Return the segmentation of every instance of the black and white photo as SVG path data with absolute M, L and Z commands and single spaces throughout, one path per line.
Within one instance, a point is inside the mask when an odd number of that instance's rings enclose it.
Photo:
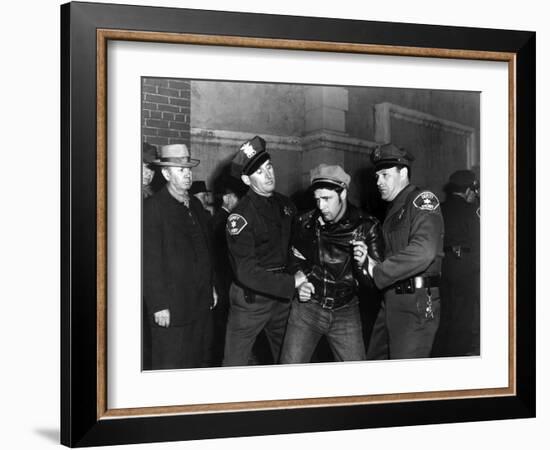
M 148 185 L 142 211 L 143 281 L 142 368 L 148 370 L 385 359 L 480 356 L 480 92 L 471 91 L 301 84 L 150 77 L 141 77 L 141 135 L 143 158 L 143 185 Z M 171 361 L 160 361 L 166 351 Z

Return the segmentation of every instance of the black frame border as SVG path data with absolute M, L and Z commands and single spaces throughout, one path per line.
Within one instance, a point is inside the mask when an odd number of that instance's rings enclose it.
M 258 14 L 104 4 L 78 3 L 61 5 L 61 361 L 61 443 L 72 447 L 292 433 L 534 417 L 536 409 L 535 389 L 535 184 L 536 36 L 534 32 Z M 98 28 L 333 42 L 503 52 L 516 54 L 516 155 L 516 299 L 516 372 L 517 392 L 515 396 L 290 409 L 107 419 L 97 419 L 97 291 L 96 160 L 97 156 L 96 119 L 96 32 Z

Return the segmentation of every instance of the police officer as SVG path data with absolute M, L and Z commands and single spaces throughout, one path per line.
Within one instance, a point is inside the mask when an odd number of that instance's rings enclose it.
M 469 170 L 459 170 L 450 175 L 447 199 L 441 206 L 445 227 L 444 252 L 445 256 L 442 266 L 442 288 L 441 322 L 434 345 L 433 356 L 456 356 L 479 355 L 480 348 L 479 337 L 480 262 L 480 219 L 477 201 L 478 182 L 474 173 Z
M 385 259 L 379 264 L 367 255 L 367 269 L 378 288 L 384 291 L 384 299 L 375 323 L 366 359 L 395 359 L 429 357 L 439 322 L 440 306 L 440 297 L 439 293 L 441 262 L 443 255 L 443 222 L 438 198 L 432 192 L 420 189 L 409 182 L 410 168 L 413 157 L 403 149 L 391 143 L 380 146 L 372 152 L 371 159 L 375 167 L 378 189 L 383 200 L 390 202 L 383 226 L 385 246 Z
M 259 333 L 264 329 L 270 345 L 274 362 L 278 362 L 280 350 L 289 313 L 290 300 L 294 297 L 295 289 L 307 280 L 304 274 L 300 272 L 293 274 L 288 273 L 291 229 L 296 212 L 294 205 L 287 197 L 275 192 L 276 180 L 270 156 L 265 150 L 265 140 L 257 136 L 241 145 L 232 162 L 232 172 L 238 174 L 249 189 L 245 196 L 241 199 L 227 220 L 226 234 L 230 259 L 236 279 L 230 289 L 230 305 L 223 364 L 227 366 L 244 365 L 248 363 L 253 345 Z

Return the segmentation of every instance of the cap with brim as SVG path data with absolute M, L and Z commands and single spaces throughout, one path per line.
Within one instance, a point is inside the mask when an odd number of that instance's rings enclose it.
M 414 160 L 414 156 L 409 152 L 402 148 L 390 143 L 391 144 L 385 144 L 375 148 L 371 155 L 371 161 L 374 165 L 376 170 L 392 167 L 399 165 L 409 167 Z
M 351 178 L 350 175 L 345 172 L 341 166 L 336 165 L 321 164 L 310 171 L 310 189 L 329 188 L 337 188 L 348 189 Z
M 255 137 L 243 143 L 233 158 L 232 163 L 232 174 L 236 176 L 253 174 L 260 166 L 270 159 L 270 155 L 265 150 L 266 147 L 264 139 L 259 136 L 255 136 Z
M 251 175 L 263 165 L 266 161 L 270 159 L 270 154 L 266 152 L 263 152 L 251 160 L 243 167 L 242 171 L 243 175 Z
M 160 157 L 151 163 L 157 166 L 164 167 L 196 167 L 200 162 L 200 160 L 190 158 L 190 152 L 185 144 L 172 144 L 163 146 L 160 149 Z

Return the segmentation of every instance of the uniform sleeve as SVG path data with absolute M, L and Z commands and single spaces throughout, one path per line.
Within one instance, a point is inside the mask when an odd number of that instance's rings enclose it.
M 307 220 L 305 216 L 301 217 L 296 214 L 293 218 L 291 236 L 291 242 L 288 261 L 289 272 L 294 274 L 299 271 L 306 273 L 311 269 L 311 258 L 308 258 L 307 248 L 303 230 L 303 221 Z
M 161 216 L 156 209 L 152 199 L 144 201 L 143 220 L 143 291 L 144 299 L 147 309 L 150 314 L 166 309 L 170 308 L 170 299 L 168 291 L 169 287 L 166 283 L 163 276 L 162 239 L 162 231 Z
M 383 259 L 384 245 L 382 232 L 380 224 L 376 219 L 367 221 L 364 225 L 364 240 L 367 247 L 369 256 L 379 263 Z M 367 286 L 372 287 L 373 283 L 372 279 L 368 274 L 366 267 L 355 271 L 355 277 L 360 284 Z M 356 266 L 354 263 L 354 269 Z
M 438 248 L 443 232 L 443 221 L 440 211 L 422 211 L 411 206 L 412 210 L 412 218 L 408 245 L 401 251 L 389 257 L 379 264 L 375 266 L 373 272 L 375 284 L 379 289 L 383 289 L 393 284 L 398 281 L 417 275 L 425 271 L 437 255 Z
M 242 285 L 258 293 L 291 300 L 293 298 L 295 289 L 293 276 L 285 273 L 280 273 L 270 272 L 260 267 L 256 254 L 255 241 L 251 225 L 247 224 L 238 234 L 232 234 L 226 228 L 226 234 L 229 253 L 231 258 L 236 278 Z

